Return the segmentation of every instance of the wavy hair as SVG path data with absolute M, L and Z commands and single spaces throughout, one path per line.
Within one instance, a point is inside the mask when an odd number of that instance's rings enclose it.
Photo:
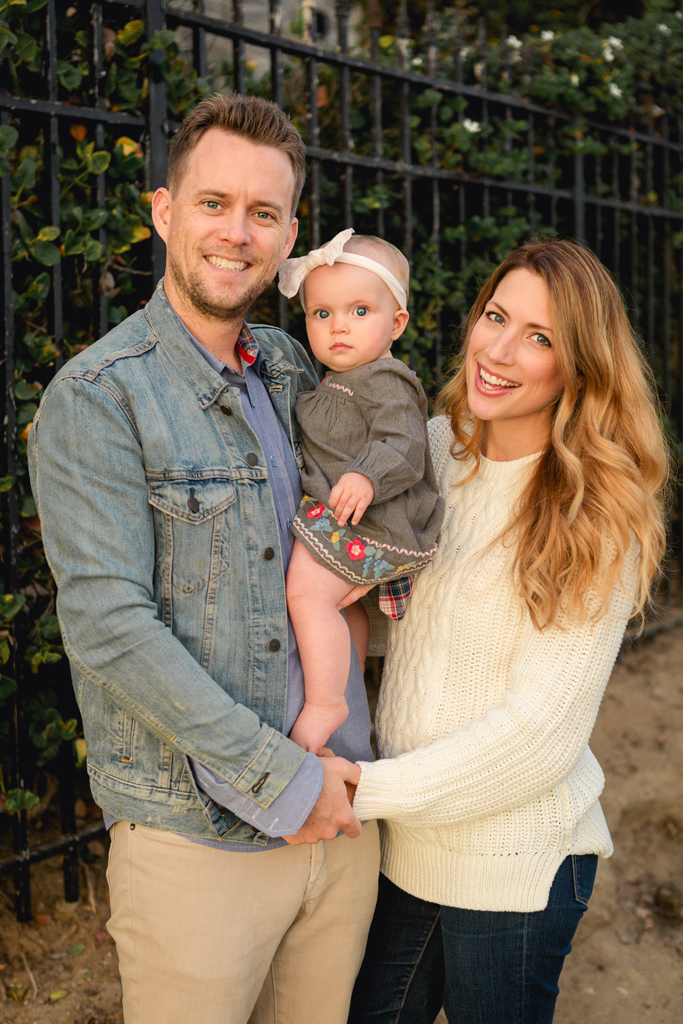
M 638 549 L 637 576 L 632 596 L 635 614 L 642 615 L 667 545 L 664 521 L 670 456 L 660 423 L 658 402 L 651 373 L 643 358 L 619 293 L 608 271 L 591 252 L 571 241 L 551 239 L 528 244 L 510 253 L 484 284 L 467 318 L 464 342 L 452 374 L 439 395 L 438 409 L 450 418 L 455 440 L 451 450 L 457 460 L 475 459 L 474 469 L 459 485 L 469 482 L 478 472 L 486 425 L 468 410 L 465 355 L 473 329 L 504 275 L 520 267 L 540 276 L 548 288 L 555 352 L 564 385 L 553 412 L 550 440 L 500 540 L 511 536 L 515 547 L 514 570 L 516 583 L 537 629 L 557 622 L 560 612 L 585 621 L 590 604 L 592 619 L 606 614 L 614 585 L 621 585 L 623 564 L 633 539 Z

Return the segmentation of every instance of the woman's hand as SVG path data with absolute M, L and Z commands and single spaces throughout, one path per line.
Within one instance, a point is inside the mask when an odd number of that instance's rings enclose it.
M 351 525 L 356 526 L 374 497 L 374 487 L 369 478 L 360 473 L 350 472 L 342 475 L 330 494 L 329 504 L 340 527 L 344 526 L 351 515 Z

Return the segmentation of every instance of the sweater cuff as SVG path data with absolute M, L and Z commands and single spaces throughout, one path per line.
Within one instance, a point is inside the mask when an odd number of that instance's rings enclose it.
M 403 802 L 405 790 L 400 777 L 401 773 L 395 762 L 378 760 L 374 762 L 356 761 L 361 770 L 361 777 L 356 790 L 353 805 L 354 814 L 362 821 L 376 819 L 406 819 L 408 810 Z

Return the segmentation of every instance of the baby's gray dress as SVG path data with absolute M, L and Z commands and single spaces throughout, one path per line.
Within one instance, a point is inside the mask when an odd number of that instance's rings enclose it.
M 317 389 L 297 396 L 296 414 L 301 430 L 305 467 L 302 473 L 304 497 L 291 529 L 319 562 L 354 586 L 386 581 L 406 576 L 428 563 L 435 553 L 444 513 L 444 501 L 439 495 L 427 439 L 427 401 L 417 376 L 398 359 L 386 358 L 343 372 L 329 372 Z M 355 528 L 339 528 L 328 506 L 331 489 L 346 472 L 358 472 L 370 478 L 374 488 L 374 499 Z

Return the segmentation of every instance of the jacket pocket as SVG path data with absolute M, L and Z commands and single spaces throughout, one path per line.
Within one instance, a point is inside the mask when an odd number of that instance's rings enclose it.
M 205 586 L 228 568 L 230 508 L 235 500 L 235 490 L 229 479 L 202 475 L 198 473 L 148 479 L 150 504 L 153 508 L 156 522 L 157 571 L 175 589 L 187 595 Z

